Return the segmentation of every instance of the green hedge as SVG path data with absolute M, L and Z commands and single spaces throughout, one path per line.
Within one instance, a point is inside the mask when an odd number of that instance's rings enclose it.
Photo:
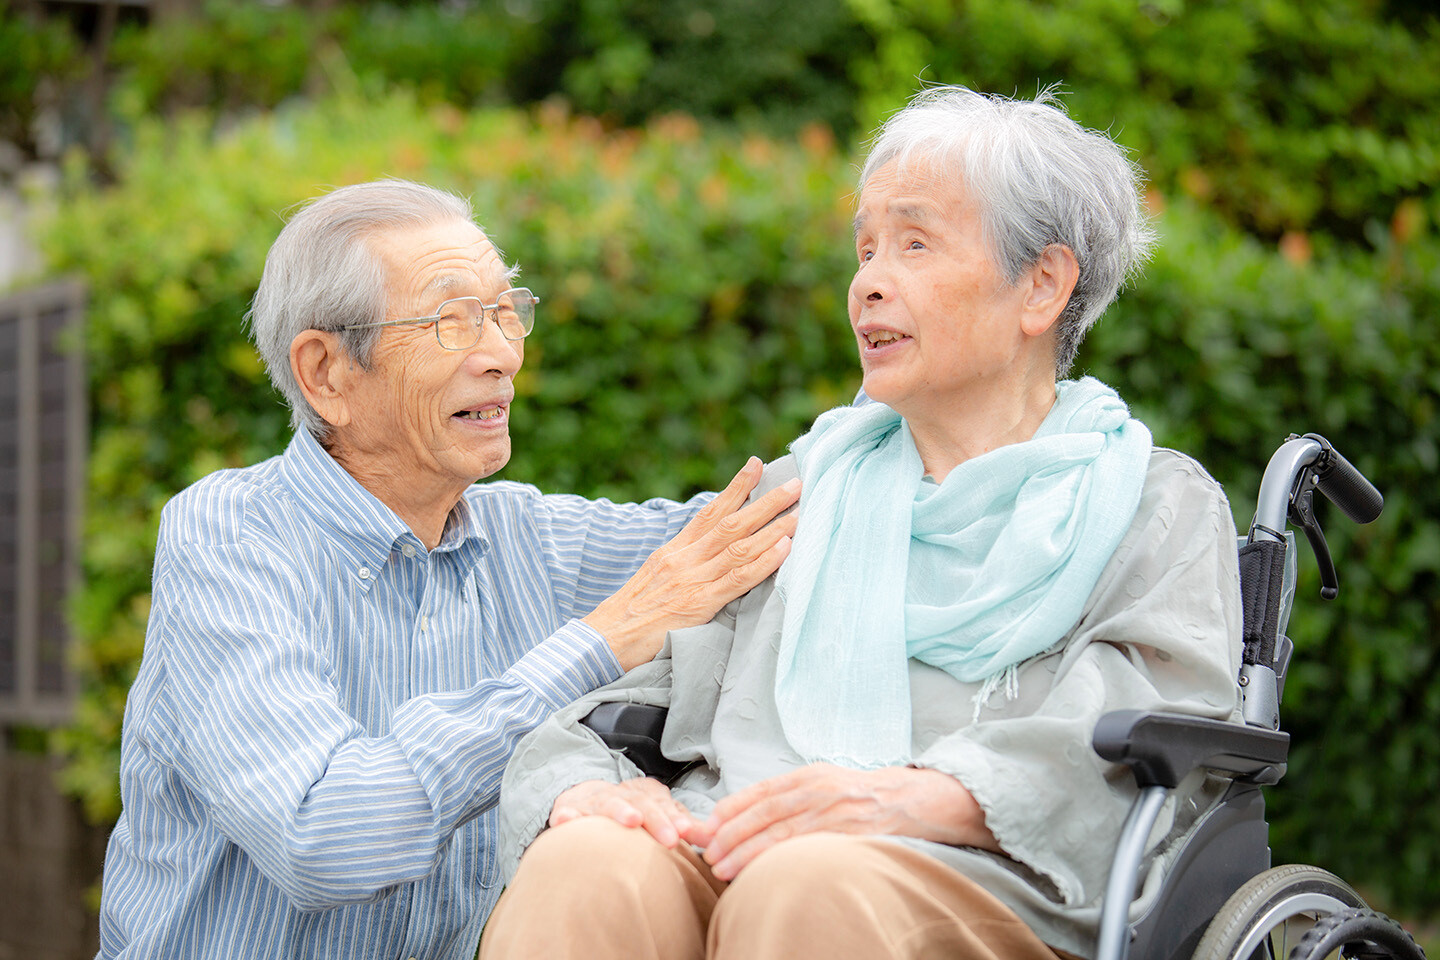
M 142 642 L 158 510 L 176 490 L 216 467 L 251 463 L 283 448 L 286 419 L 241 331 L 240 320 L 284 211 L 328 186 L 392 174 L 471 193 L 479 215 L 544 299 L 515 404 L 513 460 L 502 476 L 596 496 L 682 495 L 723 482 L 749 453 L 775 457 L 817 412 L 849 398 L 859 382 L 845 315 L 854 152 L 814 125 L 790 142 L 707 127 L 677 115 L 619 131 L 559 109 L 462 111 L 396 94 L 293 106 L 213 132 L 209 115 L 136 123 L 130 147 L 115 156 L 116 185 L 94 188 L 77 162 L 43 240 L 54 271 L 83 273 L 92 292 L 87 364 L 92 380 L 94 438 L 83 588 L 73 602 L 86 688 L 79 721 L 64 736 L 70 783 L 97 819 L 115 815 L 118 722 Z M 1435 482 L 1440 353 L 1433 322 L 1440 302 L 1440 245 L 1422 218 L 1399 229 L 1374 225 L 1367 245 L 1315 250 L 1251 240 L 1177 190 L 1159 221 L 1165 242 L 1147 276 L 1115 307 L 1082 350 L 1080 366 L 1117 385 L 1163 441 L 1196 454 L 1226 484 L 1243 527 L 1264 457 L 1290 430 L 1324 432 L 1388 493 L 1385 516 L 1363 530 L 1326 515 L 1343 582 L 1339 601 L 1320 604 L 1311 561 L 1302 562 L 1305 602 L 1292 623 L 1300 658 L 1287 691 L 1287 715 L 1297 738 L 1291 774 L 1274 792 L 1277 858 L 1319 861 L 1407 911 L 1433 910 L 1440 897 L 1440 832 L 1432 799 L 1440 789 L 1440 673 L 1432 640 L 1439 622 L 1440 500 Z
M 768 0 L 521 0 L 437 5 L 349 0 L 317 10 L 236 0 L 207 0 L 189 15 L 124 26 L 109 57 L 119 117 L 197 106 L 235 111 L 269 107 L 341 81 L 376 91 L 403 84 L 425 102 L 449 102 L 466 107 L 565 98 L 576 110 L 630 126 L 667 111 L 757 123 L 786 136 L 817 120 L 848 142 L 905 100 L 920 78 L 1028 95 L 1037 87 L 1062 82 L 1078 119 L 1112 131 L 1143 158 L 1156 184 L 1168 194 L 1192 196 L 1239 227 L 1272 238 L 1288 231 L 1310 231 L 1356 243 L 1370 220 L 1414 217 L 1416 205 L 1440 219 L 1434 184 L 1440 181 L 1440 16 L 1421 5 L 1369 0 L 1151 0 L 966 0 L 828 0 L 776 5 Z M 37 43 L 25 70 L 55 72 Z M 0 50 L 4 40 L 9 15 L 0 12 Z
M 1380 0 L 1148 0 L 966 0 L 820 0 L 782 5 L 765 0 L 509 0 L 445 4 L 344 0 L 312 7 L 234 0 L 205 0 L 184 14 L 123 23 L 106 65 L 119 129 L 146 114 L 199 107 L 243 114 L 345 83 L 373 93 L 404 85 L 422 101 L 472 107 L 564 98 L 576 110 L 630 126 L 667 112 L 742 121 L 787 136 L 818 120 L 845 142 L 868 130 L 914 90 L 917 77 L 1027 95 L 1039 86 L 1064 83 L 1076 118 L 1112 131 L 1143 158 L 1156 184 L 1168 195 L 1189 195 L 1241 228 L 1273 239 L 1292 231 L 1362 243 L 1368 221 L 1440 217 L 1434 184 L 1440 181 L 1440 19 L 1432 5 Z M 37 98 L 79 92 L 88 69 L 65 32 L 0 9 L 0 118 L 0 134 L 27 144 Z

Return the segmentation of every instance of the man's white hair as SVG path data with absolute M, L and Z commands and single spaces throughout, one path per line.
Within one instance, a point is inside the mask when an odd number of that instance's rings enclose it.
M 388 230 L 428 226 L 456 221 L 475 222 L 469 201 L 451 193 L 407 180 L 386 179 L 338 188 L 303 207 L 286 224 L 267 255 L 262 277 L 247 316 L 250 332 L 274 386 L 287 399 L 294 429 L 305 428 L 320 441 L 328 438 L 329 426 L 307 402 L 290 366 L 290 345 L 296 336 L 308 329 L 336 332 L 344 352 L 363 368 L 369 368 L 373 348 L 383 328 L 346 331 L 343 326 L 385 320 L 389 296 L 385 265 L 372 248 L 372 239 Z

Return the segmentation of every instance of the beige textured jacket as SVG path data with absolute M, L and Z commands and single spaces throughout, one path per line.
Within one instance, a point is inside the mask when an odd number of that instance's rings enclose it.
M 1081 956 L 1091 956 L 1108 864 L 1135 790 L 1127 771 L 1096 756 L 1089 742 L 1099 716 L 1117 709 L 1165 710 L 1223 719 L 1236 718 L 1241 618 L 1234 523 L 1222 489 L 1195 461 L 1174 451 L 1156 448 L 1153 453 L 1136 518 L 1104 571 L 1074 629 L 1056 647 L 1020 665 L 1018 697 L 998 691 L 976 709 L 979 685 L 962 683 L 938 669 L 910 660 L 914 763 L 956 776 L 974 794 L 1006 856 L 908 838 L 895 840 L 918 848 L 978 881 L 1018 913 L 1048 944 Z M 616 782 L 639 774 L 627 760 L 607 750 L 579 720 L 600 702 L 631 701 L 670 707 L 662 746 L 672 759 L 704 761 L 674 785 L 673 795 L 703 819 L 723 795 L 804 764 L 785 740 L 773 697 L 783 607 L 771 579 L 729 606 L 708 625 L 672 632 L 658 658 L 559 712 L 520 743 L 504 777 L 500 804 L 503 869 L 511 876 L 525 847 L 543 830 L 555 798 L 566 788 L 590 778 Z M 1138 911 L 1155 893 L 1160 863 L 1218 794 L 1218 785 L 1197 772 L 1182 784 L 1157 824 Z M 778 485 L 796 473 L 788 456 L 768 466 L 762 490 Z

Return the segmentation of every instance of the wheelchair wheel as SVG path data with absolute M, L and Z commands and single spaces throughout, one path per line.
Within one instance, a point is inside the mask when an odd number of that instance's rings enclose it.
M 1388 916 L 1365 909 L 1348 909 L 1322 919 L 1304 935 L 1292 954 L 1290 960 L 1321 960 L 1339 952 L 1343 957 L 1392 958 L 1399 960 L 1425 960 L 1425 954 L 1408 932 Z
M 1239 888 L 1217 912 L 1197 946 L 1192 960 L 1285 960 L 1310 929 L 1320 920 L 1350 910 L 1367 908 L 1362 899 L 1348 884 L 1323 869 L 1305 865 L 1285 865 L 1261 873 Z

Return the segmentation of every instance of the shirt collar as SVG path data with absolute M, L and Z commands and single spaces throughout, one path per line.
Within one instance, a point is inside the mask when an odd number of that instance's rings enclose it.
M 375 569 L 383 565 L 401 541 L 412 543 L 418 549 L 424 548 L 405 522 L 390 508 L 365 488 L 315 440 L 308 430 L 302 428 L 296 432 L 282 457 L 282 474 L 297 503 L 331 534 L 353 562 L 356 572 L 367 565 Z M 472 539 L 483 540 L 470 505 L 463 496 L 449 514 L 437 552 L 452 551 Z M 363 579 L 370 577 L 369 572 L 358 575 Z

